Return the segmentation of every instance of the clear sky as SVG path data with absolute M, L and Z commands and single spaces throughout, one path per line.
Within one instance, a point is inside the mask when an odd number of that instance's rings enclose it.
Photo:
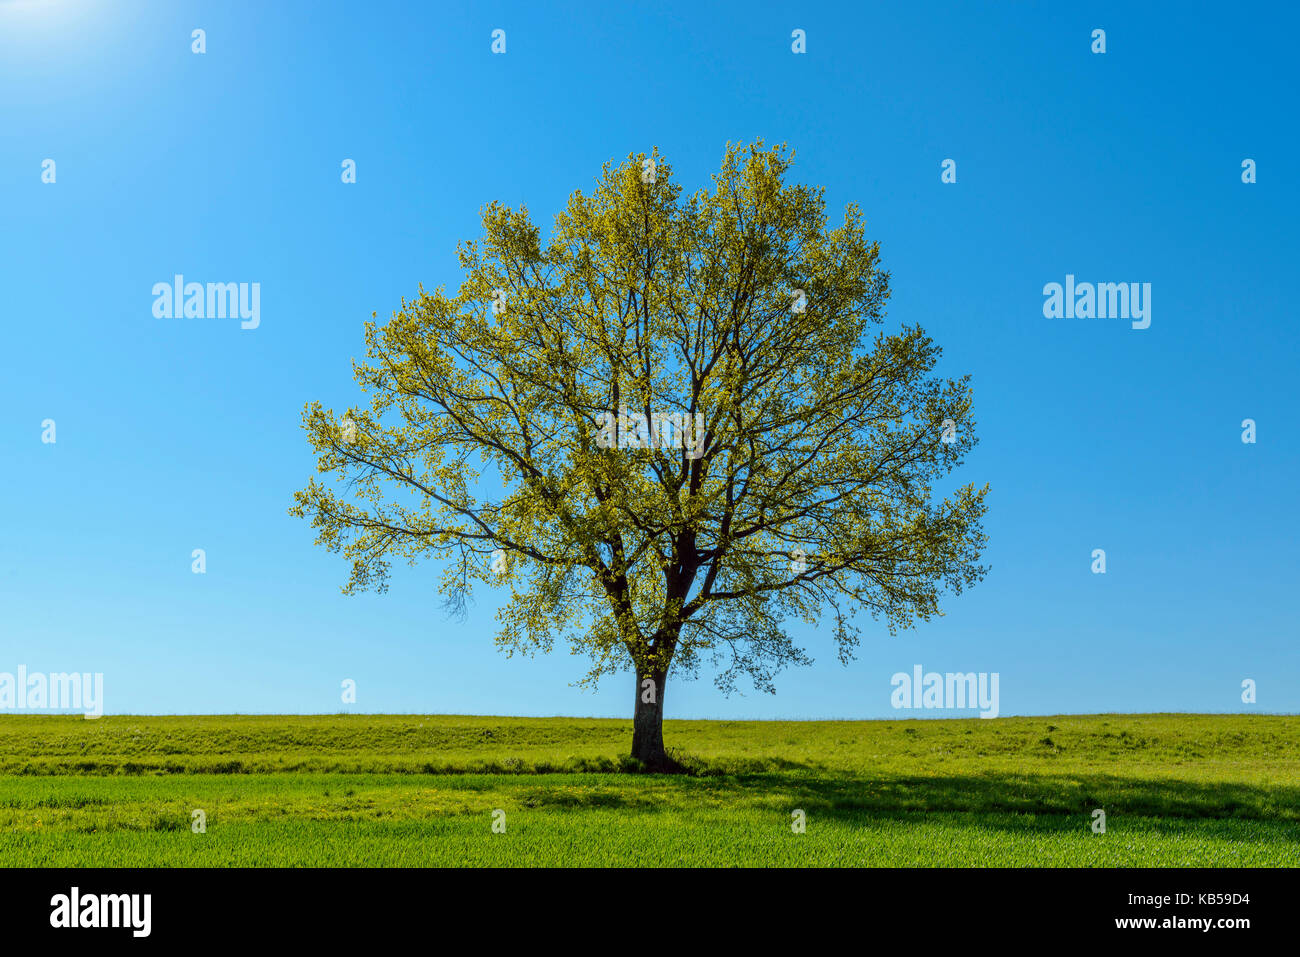
M 893 275 L 888 324 L 919 323 L 945 347 L 943 373 L 971 373 L 981 442 L 961 478 L 991 484 L 986 581 L 944 605 L 948 616 L 896 637 L 869 625 L 856 663 L 840 666 L 826 632 L 795 627 L 815 665 L 779 676 L 776 695 L 721 696 L 708 678 L 667 685 L 667 717 L 914 717 L 890 708 L 891 674 L 912 670 L 998 672 L 1002 713 L 1300 710 L 1297 338 L 1296 8 L 1293 4 L 795 3 L 491 4 L 0 0 L 0 671 L 102 672 L 107 713 L 344 711 L 630 716 L 633 677 L 607 682 L 594 694 L 570 686 L 586 669 L 562 649 L 540 659 L 507 659 L 492 646 L 496 596 L 484 591 L 462 624 L 439 609 L 434 568 L 399 569 L 387 596 L 341 597 L 346 562 L 314 546 L 310 525 L 285 513 L 314 466 L 299 420 L 308 399 L 341 408 L 360 399 L 350 373 L 372 310 L 384 318 L 421 284 L 457 286 L 456 241 L 477 235 L 480 206 L 492 200 L 526 205 L 543 224 L 608 161 L 659 146 L 688 191 L 707 183 L 727 140 L 786 142 L 798 151 L 795 179 L 825 186 L 831 214 L 857 201 Z M 154 317 L 152 287 L 181 273 L 189 280 L 261 283 L 260 323 Z M 1076 281 L 1151 283 L 1151 327 L 1136 331 L 1124 320 L 1044 318 L 1044 285 Z M 357 705 L 341 704 L 340 682 L 357 681 Z M 206 550 L 207 574 L 191 573 L 193 549 Z M 1245 678 L 1257 681 L 1257 704 L 1240 701 Z M 341 183 L 342 160 L 356 161 L 357 183 Z M 792 53 L 792 30 L 806 30 L 806 54 Z M 206 30 L 206 53 L 192 53 L 192 30 Z M 1093 29 L 1106 30 L 1106 53 L 1092 53 Z M 956 183 L 941 182 L 943 160 L 956 161 Z M 1245 418 L 1256 420 L 1257 442 L 1241 441 Z M 1106 551 L 1106 574 L 1091 572 L 1096 548 Z M 496 28 L 506 31 L 506 53 L 491 53 Z M 1256 161 L 1257 183 L 1241 181 L 1246 158 Z M 54 419 L 56 442 L 42 442 L 43 420 Z

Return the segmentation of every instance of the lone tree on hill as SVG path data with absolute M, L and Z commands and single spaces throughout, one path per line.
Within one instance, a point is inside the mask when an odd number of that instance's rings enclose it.
M 575 192 L 546 239 L 525 210 L 492 203 L 482 211 L 483 238 L 459 246 L 464 279 L 456 295 L 423 289 L 385 324 L 366 324 L 367 359 L 353 370 L 370 403 L 339 416 L 311 402 L 303 420 L 321 472 L 344 484 L 340 491 L 313 479 L 296 494 L 292 514 L 311 517 L 318 543 L 353 561 L 344 593 L 385 588 L 392 559 L 442 561 L 440 589 L 452 611 L 463 612 L 474 581 L 509 589 L 496 642 L 508 652 L 549 650 L 560 637 L 592 659 L 584 686 L 614 672 L 636 672 L 632 755 L 651 770 L 673 770 L 661 733 L 666 678 L 709 662 L 728 693 L 741 675 L 766 692 L 782 666 L 811 663 L 782 627 L 791 616 L 813 623 L 828 614 L 842 662 L 860 642 L 854 616 L 865 610 L 894 630 L 939 613 L 939 594 L 979 581 L 986 489 L 965 485 L 938 497 L 931 485 L 958 466 L 975 443 L 969 379 L 932 376 L 941 349 L 917 326 L 867 337 L 869 324 L 882 324 L 889 283 L 856 205 L 847 207 L 842 225 L 828 227 L 823 189 L 785 183 L 794 153 L 758 143 L 728 146 L 712 186 L 685 198 L 658 151 L 604 167 L 592 193 Z

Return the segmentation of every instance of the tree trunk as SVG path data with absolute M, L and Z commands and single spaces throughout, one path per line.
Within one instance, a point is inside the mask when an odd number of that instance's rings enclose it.
M 662 726 L 664 688 L 666 675 L 655 671 L 642 672 L 638 670 L 636 677 L 636 690 L 633 728 L 632 757 L 643 763 L 648 770 L 655 772 L 671 772 L 679 770 L 679 766 L 667 755 L 664 747 Z M 654 684 L 646 684 L 647 679 Z

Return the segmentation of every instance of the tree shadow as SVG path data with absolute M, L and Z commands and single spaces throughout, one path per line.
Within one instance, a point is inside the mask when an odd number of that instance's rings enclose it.
M 1259 786 L 1233 782 L 1198 782 L 1174 779 L 1102 774 L 1008 774 L 897 776 L 846 775 L 813 772 L 789 774 L 748 774 L 719 779 L 694 778 L 698 782 L 711 781 L 710 789 L 731 791 L 742 802 L 762 802 L 768 799 L 797 800 L 801 808 L 834 818 L 857 819 L 865 817 L 932 812 L 1086 815 L 1099 808 L 1107 813 L 1164 818 L 1219 818 L 1300 822 L 1300 785 Z

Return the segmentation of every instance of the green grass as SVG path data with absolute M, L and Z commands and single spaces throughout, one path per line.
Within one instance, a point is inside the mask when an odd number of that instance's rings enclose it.
M 1289 716 L 1111 715 L 981 720 L 834 722 L 667 722 L 664 737 L 693 774 L 670 776 L 639 774 L 627 759 L 630 722 L 613 720 L 341 715 L 337 716 L 0 717 L 0 863 L 6 866 L 699 865 L 812 866 L 1298 866 L 1300 853 L 1300 718 Z M 1105 809 L 1107 834 L 1091 833 L 1091 812 Z M 191 833 L 191 811 L 206 811 L 207 832 Z M 806 812 L 807 833 L 792 833 L 791 812 Z M 492 813 L 505 811 L 506 833 L 492 833 Z

